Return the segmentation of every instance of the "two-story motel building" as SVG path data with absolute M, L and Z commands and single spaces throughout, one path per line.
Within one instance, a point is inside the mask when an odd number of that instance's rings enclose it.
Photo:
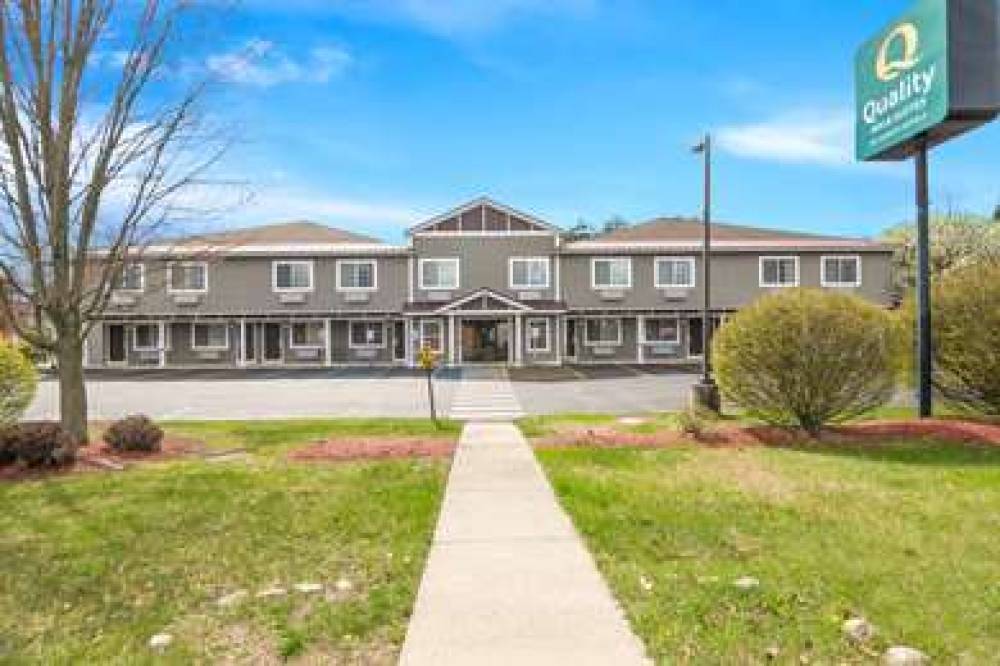
M 148 248 L 124 270 L 113 291 L 108 308 L 86 344 L 86 365 L 93 368 L 167 368 L 379 365 L 413 367 L 417 350 L 426 345 L 441 353 L 442 362 L 452 366 L 485 363 L 515 366 L 612 363 L 651 364 L 688 363 L 702 356 L 701 223 L 690 219 L 658 219 L 587 240 L 567 241 L 557 226 L 483 197 L 411 228 L 407 245 L 393 245 L 318 224 L 295 222 L 200 236 Z M 887 306 L 891 303 L 891 249 L 868 240 L 717 224 L 713 226 L 712 325 L 767 291 L 799 286 L 850 291 Z

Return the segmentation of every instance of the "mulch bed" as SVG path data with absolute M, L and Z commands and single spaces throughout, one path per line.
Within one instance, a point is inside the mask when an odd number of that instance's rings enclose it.
M 27 468 L 17 464 L 0 466 L 0 481 L 18 481 L 89 472 L 121 471 L 128 467 L 136 464 L 180 458 L 201 454 L 205 447 L 198 441 L 179 438 L 163 439 L 160 451 L 155 453 L 139 452 L 115 452 L 102 441 L 95 441 L 77 450 L 76 460 L 72 464 L 55 467 L 45 467 Z
M 588 447 L 609 448 L 665 448 L 694 443 L 716 447 L 768 446 L 787 446 L 812 441 L 801 429 L 766 426 L 740 426 L 722 425 L 708 428 L 698 440 L 669 429 L 649 434 L 630 433 L 606 427 L 596 428 L 569 428 L 535 442 L 536 446 L 543 448 Z M 920 438 L 964 444 L 1000 446 L 1000 425 L 961 420 L 930 419 L 921 421 L 913 420 L 882 420 L 831 427 L 824 432 L 819 441 L 823 443 L 853 443 Z
M 453 456 L 457 443 L 447 439 L 396 438 L 344 438 L 317 441 L 306 447 L 295 450 L 288 455 L 289 460 L 308 462 L 367 460 L 410 458 L 443 458 Z

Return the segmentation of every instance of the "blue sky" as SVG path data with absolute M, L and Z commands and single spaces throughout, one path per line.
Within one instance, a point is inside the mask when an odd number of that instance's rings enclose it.
M 219 11 L 201 33 L 191 34 L 189 53 L 226 84 L 207 100 L 212 115 L 237 129 L 238 138 L 221 167 L 227 177 L 248 183 L 253 196 L 246 204 L 228 211 L 221 223 L 238 226 L 305 217 L 398 241 L 407 225 L 483 193 L 567 227 L 580 218 L 597 223 L 617 214 L 635 222 L 662 214 L 697 214 L 700 206 L 700 168 L 688 148 L 706 128 L 717 135 L 716 212 L 718 219 L 766 226 L 866 236 L 912 216 L 912 165 L 856 165 L 852 159 L 852 64 L 855 47 L 909 4 L 904 0 L 714 0 L 246 0 L 234 8 Z M 934 205 L 987 211 L 1000 201 L 1000 122 L 938 149 L 931 160 Z

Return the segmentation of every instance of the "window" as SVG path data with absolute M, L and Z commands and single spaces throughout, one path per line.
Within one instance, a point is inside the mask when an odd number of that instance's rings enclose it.
M 353 348 L 368 348 L 383 347 L 385 340 L 384 334 L 385 328 L 382 322 L 370 321 L 355 321 L 350 323 L 350 346 Z
M 626 289 L 631 287 L 631 257 L 609 257 L 592 259 L 592 288 L 597 289 Z
M 822 268 L 821 285 L 825 287 L 856 287 L 861 285 L 861 267 L 860 256 L 825 256 L 821 258 Z
M 112 289 L 118 291 L 143 291 L 144 287 L 144 264 L 128 264 L 123 266 L 121 270 L 114 278 Z
M 669 258 L 656 258 L 655 263 L 655 288 L 693 288 L 695 284 L 695 259 L 691 257 L 671 257 Z
M 221 323 L 217 324 L 199 323 L 192 324 L 192 348 L 196 350 L 217 350 L 228 349 L 229 345 L 229 329 L 227 324 Z
M 325 334 L 325 327 L 323 321 L 313 321 L 311 322 L 294 322 L 291 326 L 291 335 L 290 346 L 293 348 L 316 348 L 324 346 Z
M 156 324 L 138 324 L 133 327 L 133 346 L 136 351 L 156 351 L 159 347 L 159 326 Z
M 168 290 L 175 292 L 207 292 L 207 265 L 203 263 L 188 263 L 178 263 L 170 264 L 168 268 Z
M 510 259 L 510 271 L 509 280 L 511 289 L 547 289 L 549 285 L 550 262 L 547 257 L 520 258 L 516 257 Z
M 545 319 L 528 319 L 527 324 L 528 333 L 527 346 L 527 352 L 548 352 L 550 348 L 549 320 Z
M 352 291 L 373 290 L 377 289 L 376 270 L 376 262 L 372 260 L 343 260 L 337 262 L 337 290 Z
M 799 259 L 796 255 L 787 257 L 761 257 L 759 267 L 760 287 L 793 287 L 799 285 Z
M 273 291 L 310 291 L 313 287 L 313 263 L 309 261 L 277 261 L 273 264 Z
M 424 321 L 420 323 L 420 344 L 421 348 L 426 347 L 437 353 L 443 352 L 443 339 L 441 322 L 437 321 Z
M 644 341 L 654 343 L 680 343 L 680 327 L 678 319 L 674 318 L 646 318 L 644 328 Z
M 459 258 L 435 258 L 433 259 L 419 259 L 419 281 L 421 289 L 457 289 L 459 285 Z
M 585 344 L 594 346 L 603 345 L 620 345 L 622 341 L 621 321 L 618 319 L 590 319 L 586 321 L 585 332 Z

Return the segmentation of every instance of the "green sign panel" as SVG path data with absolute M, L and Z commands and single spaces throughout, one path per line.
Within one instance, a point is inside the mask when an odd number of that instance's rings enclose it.
M 911 9 L 858 49 L 855 65 L 856 97 L 856 156 L 862 160 L 884 159 L 886 153 L 943 122 L 949 114 L 948 0 L 919 0 Z

